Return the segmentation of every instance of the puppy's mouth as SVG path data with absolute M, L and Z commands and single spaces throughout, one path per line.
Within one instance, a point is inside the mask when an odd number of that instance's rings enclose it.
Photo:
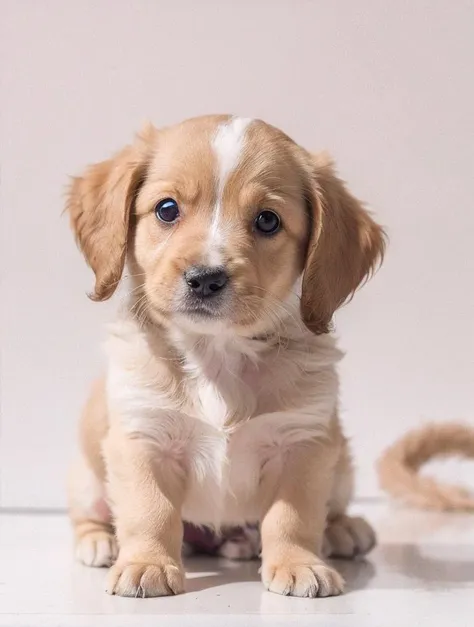
M 222 296 L 215 296 L 211 299 L 204 299 L 188 294 L 184 299 L 184 301 L 178 309 L 178 313 L 183 314 L 191 318 L 201 319 L 219 320 L 226 317 L 228 309 L 226 306 L 227 299 Z

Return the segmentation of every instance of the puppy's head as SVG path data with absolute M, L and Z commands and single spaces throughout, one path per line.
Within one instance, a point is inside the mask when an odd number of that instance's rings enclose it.
M 150 127 L 113 159 L 94 165 L 71 185 L 67 208 L 79 244 L 97 279 L 92 297 L 96 300 L 108 299 L 117 287 L 127 258 L 142 313 L 163 325 L 182 324 L 213 334 L 222 325 L 248 337 L 269 330 L 287 316 L 289 301 L 300 297 L 301 320 L 315 333 L 327 333 L 333 313 L 370 273 L 383 254 L 384 243 L 383 232 L 336 175 L 329 159 L 311 155 L 275 128 L 261 121 L 224 116 L 210 116 L 191 120 L 159 131 Z M 295 295 L 296 284 L 302 285 L 300 294 Z

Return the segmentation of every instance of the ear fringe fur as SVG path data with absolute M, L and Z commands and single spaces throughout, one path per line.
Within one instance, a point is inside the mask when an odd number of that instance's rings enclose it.
M 430 424 L 418 430 L 411 431 L 389 448 L 378 461 L 378 471 L 380 486 L 391 496 L 407 504 L 418 508 L 442 511 L 453 511 L 474 512 L 474 494 L 464 488 L 441 483 L 432 478 L 420 476 L 418 472 L 423 465 L 434 458 L 443 458 L 453 455 L 474 459 L 474 427 L 461 423 L 442 423 L 440 424 Z

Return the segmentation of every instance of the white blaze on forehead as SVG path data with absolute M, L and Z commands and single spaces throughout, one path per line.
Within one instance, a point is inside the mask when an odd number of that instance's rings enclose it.
M 220 125 L 213 140 L 213 149 L 216 156 L 217 166 L 217 196 L 210 228 L 207 250 L 207 263 L 211 266 L 217 266 L 222 265 L 222 258 L 221 254 L 225 238 L 225 226 L 222 219 L 222 199 L 225 186 L 229 177 L 239 164 L 245 142 L 246 130 L 253 119 L 247 118 L 234 117 L 227 122 Z

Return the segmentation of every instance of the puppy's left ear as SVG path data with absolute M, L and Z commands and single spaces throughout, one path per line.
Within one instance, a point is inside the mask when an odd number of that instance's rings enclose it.
M 333 314 L 344 302 L 350 298 L 362 282 L 369 277 L 377 266 L 382 262 L 385 248 L 385 232 L 372 218 L 362 205 L 347 189 L 345 185 L 335 173 L 333 163 L 327 155 L 311 155 L 306 165 L 309 170 L 310 182 L 309 198 L 311 206 L 312 230 L 303 277 L 301 305 L 302 318 L 307 327 L 317 335 L 329 332 Z

